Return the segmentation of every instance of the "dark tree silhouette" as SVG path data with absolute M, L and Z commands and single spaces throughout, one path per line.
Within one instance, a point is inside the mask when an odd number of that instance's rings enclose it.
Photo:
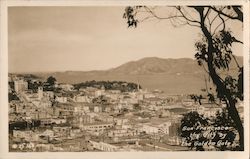
M 187 147 L 189 147 L 192 149 L 194 149 L 200 151 L 204 151 L 204 149 L 202 145 L 196 146 L 193 144 L 196 142 L 208 141 L 209 140 L 202 136 L 200 136 L 194 137 L 196 135 L 200 135 L 202 134 L 202 130 L 197 128 L 200 127 L 204 127 L 209 125 L 209 120 L 203 116 L 199 114 L 197 113 L 199 112 L 193 111 L 195 112 L 190 112 L 184 115 L 183 119 L 181 121 L 181 137 L 185 138 L 186 139 L 185 143 L 186 142 L 191 144 Z M 190 130 L 188 130 L 188 128 L 193 128 Z M 186 127 L 187 127 L 187 129 L 183 129 Z M 193 133 L 193 136 L 192 135 Z
M 103 87 L 106 89 L 104 90 L 119 90 L 123 92 L 130 92 L 137 91 L 137 89 L 138 85 L 136 83 L 121 81 L 98 81 L 92 80 L 94 81 L 87 81 L 82 83 L 74 84 L 74 87 L 77 89 L 83 88 L 92 87 L 100 89 Z M 138 87 L 141 89 L 141 86 Z
M 232 143 L 234 142 L 236 136 L 235 131 L 235 126 L 233 120 L 229 117 L 226 109 L 223 109 L 223 111 L 219 113 L 218 111 L 216 115 L 217 116 L 213 119 L 212 120 L 212 126 L 217 127 L 223 126 L 224 127 L 228 127 L 232 129 L 225 130 L 221 130 L 217 132 L 215 137 L 214 137 L 213 141 L 217 142 L 219 140 L 226 142 L 226 141 Z M 217 148 L 222 151 L 228 150 L 227 146 L 226 145 L 222 145 L 220 146 L 216 145 Z M 226 134 L 226 136 L 222 139 L 221 140 L 218 134 L 219 133 Z M 233 148 L 230 149 L 232 150 L 237 149 L 237 147 Z
M 201 40 L 195 43 L 196 50 L 195 57 L 197 60 L 199 65 L 203 67 L 211 79 L 215 87 L 217 97 L 226 104 L 227 112 L 234 123 L 239 135 L 239 144 L 240 142 L 239 150 L 244 151 L 244 129 L 237 109 L 236 108 L 236 104 L 239 100 L 243 100 L 243 66 L 240 66 L 233 54 L 231 47 L 232 47 L 233 43 L 243 43 L 235 37 L 229 29 L 229 21 L 233 23 L 243 23 L 243 17 L 242 6 L 183 6 L 159 7 L 138 6 L 132 7 L 128 6 L 125 10 L 123 17 L 127 20 L 128 27 L 137 27 L 139 23 L 149 19 L 168 20 L 175 26 L 189 25 L 190 26 L 199 28 L 202 34 Z M 229 75 L 225 77 L 220 75 L 220 71 L 226 71 L 230 73 L 230 64 L 233 60 L 236 63 L 238 68 L 238 78 Z M 162 12 L 158 9 L 164 9 L 169 12 Z M 159 13 L 165 13 L 162 15 Z
M 19 100 L 18 95 L 17 97 L 16 93 L 12 92 L 9 92 L 8 95 L 8 100 L 10 101 L 15 100 Z
M 28 84 L 28 89 L 34 91 L 32 92 L 37 92 L 38 88 L 39 87 L 43 85 L 44 84 L 40 81 L 36 82 L 32 82 L 31 80 L 27 80 Z
M 195 111 L 185 114 L 181 122 L 180 131 L 180 135 L 185 139 L 184 143 L 185 142 L 190 144 L 187 144 L 190 149 L 193 149 L 199 151 L 203 151 L 205 150 L 205 146 L 209 145 L 215 146 L 213 147 L 221 151 L 232 150 L 236 149 L 238 147 L 232 147 L 233 144 L 236 136 L 235 132 L 234 123 L 230 117 L 229 118 L 228 114 L 224 108 L 222 112 L 217 112 L 216 116 L 212 118 L 207 118 Z M 213 136 L 207 135 L 203 135 L 206 134 L 213 134 Z M 223 142 L 224 143 L 231 143 L 229 144 L 219 144 Z M 202 128 L 207 128 L 210 127 L 210 129 L 208 130 Z M 198 143 L 208 143 L 206 144 L 196 144 Z M 218 129 L 222 127 L 226 129 Z M 213 141 L 214 145 L 211 144 Z
M 50 86 L 54 86 L 56 81 L 56 78 L 52 76 L 51 76 L 47 78 L 47 82 Z
M 199 105 L 202 105 L 201 101 L 203 97 L 201 96 L 203 95 L 197 95 L 191 94 L 190 97 L 193 101 L 194 100 L 195 103 L 197 103 L 198 101 Z

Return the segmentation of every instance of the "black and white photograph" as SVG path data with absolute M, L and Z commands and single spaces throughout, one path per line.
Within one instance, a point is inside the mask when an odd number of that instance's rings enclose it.
M 40 6 L 9 6 L 7 11 L 8 57 L 7 73 L 8 81 L 8 105 L 2 105 L 8 108 L 8 138 L 8 152 L 22 153 L 35 152 L 88 152 L 146 152 L 221 151 L 244 152 L 248 147 L 248 137 L 246 140 L 246 119 L 244 114 L 249 104 L 249 98 L 245 86 L 246 71 L 248 64 L 246 58 L 244 33 L 246 28 L 244 5 L 131 5 L 126 5 Z

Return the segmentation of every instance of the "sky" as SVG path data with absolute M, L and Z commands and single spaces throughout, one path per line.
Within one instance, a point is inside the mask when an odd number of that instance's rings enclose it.
M 8 51 L 9 72 L 41 72 L 64 71 L 79 71 L 102 70 L 113 68 L 130 61 L 134 61 L 147 57 L 174 58 L 180 58 L 184 57 L 193 58 L 195 53 L 195 49 L 194 44 L 199 38 L 200 29 L 191 26 L 173 27 L 169 21 L 149 20 L 139 24 L 137 28 L 128 28 L 125 19 L 122 18 L 125 7 L 95 7 L 10 7 L 8 13 Z M 242 55 L 242 50 L 241 46 L 235 46 L 235 50 L 236 55 Z M 237 24 L 234 28 L 237 34 L 241 35 L 241 26 Z

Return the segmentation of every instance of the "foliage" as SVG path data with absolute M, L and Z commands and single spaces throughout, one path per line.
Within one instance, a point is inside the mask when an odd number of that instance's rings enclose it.
M 54 86 L 56 82 L 57 81 L 55 77 L 51 76 L 47 78 L 47 82 L 50 86 Z
M 123 14 L 123 18 L 127 19 L 128 28 L 129 27 L 137 27 L 137 23 L 140 22 L 136 19 L 135 18 L 136 13 L 133 11 L 135 11 L 133 7 L 128 6 L 128 7 L 125 8 L 125 13 Z M 141 6 L 136 6 L 135 9 L 141 8 Z
M 13 82 L 8 82 L 9 87 L 13 90 L 14 90 L 14 82 L 12 81 Z
M 32 92 L 37 92 L 38 88 L 39 87 L 43 85 L 41 81 L 32 82 L 31 80 L 27 80 L 28 84 L 28 89 L 34 91 Z
M 206 149 L 207 145 L 211 146 L 212 145 L 214 149 L 222 151 L 238 149 L 235 143 L 236 131 L 235 126 L 232 119 L 228 116 L 228 112 L 227 114 L 225 109 L 224 108 L 222 112 L 217 112 L 216 116 L 212 118 L 206 118 L 202 115 L 201 115 L 196 112 L 190 112 L 184 115 L 184 116 L 181 121 L 180 134 L 183 138 L 185 142 L 189 143 L 191 144 L 187 146 L 191 149 L 199 151 L 203 151 Z M 218 144 L 223 142 L 224 143 L 229 142 L 227 143 L 231 143 L 228 145 Z M 202 129 L 204 128 L 211 128 L 209 129 Z M 187 128 L 193 128 L 189 130 Z M 198 144 L 196 143 L 204 143 L 202 144 Z M 211 144 L 213 141 L 214 145 Z M 218 129 L 218 128 L 222 128 L 223 129 Z
M 216 127 L 230 127 L 233 129 L 227 130 L 223 130 L 217 131 L 217 133 L 213 140 L 215 142 L 219 140 L 223 140 L 221 141 L 225 142 L 227 141 L 233 143 L 235 139 L 236 135 L 236 131 L 235 127 L 236 127 L 233 121 L 228 114 L 226 109 L 223 109 L 223 111 L 219 113 L 219 112 L 217 113 L 215 118 L 211 120 L 213 120 L 213 121 L 212 125 Z M 222 151 L 228 150 L 228 149 L 225 144 L 221 146 L 216 146 L 216 148 Z M 219 134 L 219 133 L 226 134 L 226 136 L 222 139 L 220 139 Z M 231 147 L 231 149 L 237 149 L 238 147 L 234 146 L 236 147 Z
M 76 84 L 73 86 L 77 89 L 91 87 L 99 89 L 101 89 L 103 86 L 105 90 L 120 90 L 122 92 L 129 92 L 136 91 L 138 86 L 137 84 L 129 82 L 119 81 L 97 81 L 93 80 L 91 81 L 87 81 L 82 83 Z M 141 88 L 141 86 L 138 87 Z
M 213 50 L 212 52 L 208 52 L 208 46 L 206 38 L 202 38 L 202 40 L 195 43 L 196 49 L 198 52 L 194 55 L 197 60 L 199 65 L 202 65 L 203 62 L 208 62 L 208 54 L 212 54 L 213 57 L 212 60 L 213 67 L 218 70 L 222 69 L 224 70 L 228 70 L 229 72 L 229 66 L 232 59 L 232 43 L 235 42 L 235 37 L 232 36 L 230 31 L 221 30 L 218 34 L 217 34 L 213 36 Z M 235 101 L 237 98 L 241 100 L 243 100 L 243 83 L 240 83 L 240 81 L 243 81 L 243 67 L 239 67 L 239 73 L 238 80 L 234 78 L 230 75 L 227 75 L 224 79 L 220 79 L 222 80 L 225 86 L 230 92 Z M 223 100 L 224 99 L 224 95 L 222 91 L 217 90 L 217 97 Z M 211 94 L 208 95 L 211 97 Z
M 51 91 L 58 92 L 59 88 L 57 88 L 55 87 L 56 81 L 57 81 L 55 77 L 51 76 L 50 76 L 46 79 L 48 80 L 44 83 L 43 84 L 43 90 L 46 91 Z
M 198 95 L 192 94 L 190 95 L 189 95 L 192 100 L 194 100 L 195 104 L 196 103 L 198 102 L 200 106 L 202 104 L 201 101 L 203 99 L 202 95 Z
M 13 92 L 9 93 L 8 92 L 8 96 L 9 100 L 8 98 L 9 102 L 13 100 L 19 100 L 18 96 Z
M 202 151 L 204 150 L 203 146 L 196 146 L 194 145 L 195 141 L 200 141 L 198 142 L 207 141 L 207 139 L 202 136 L 201 136 L 197 138 L 193 138 L 192 135 L 193 134 L 201 134 L 202 132 L 202 130 L 198 129 L 199 130 L 195 130 L 199 127 L 203 127 L 208 126 L 209 122 L 209 120 L 203 116 L 199 114 L 197 113 L 199 112 L 193 111 L 195 112 L 190 112 L 184 115 L 183 119 L 181 121 L 181 137 L 185 138 L 187 143 L 191 143 L 190 148 L 193 149 L 197 150 Z M 185 126 L 191 128 L 193 129 L 189 131 L 186 131 L 183 129 Z
M 244 129 L 237 109 L 236 108 L 236 104 L 239 100 L 243 100 L 243 66 L 240 67 L 232 51 L 232 47 L 233 43 L 243 43 L 235 37 L 229 29 L 227 21 L 239 22 L 243 22 L 243 17 L 242 6 L 238 6 L 175 6 L 165 7 L 169 10 L 173 9 L 172 12 L 167 15 L 162 16 L 157 13 L 157 7 L 140 6 L 136 7 L 126 7 L 124 17 L 127 21 L 129 27 L 137 27 L 139 22 L 141 22 L 147 19 L 154 18 L 160 20 L 164 20 L 168 19 L 175 26 L 180 26 L 187 25 L 199 28 L 202 34 L 202 38 L 195 43 L 196 52 L 195 55 L 199 65 L 203 67 L 211 79 L 215 87 L 217 97 L 226 104 L 227 112 L 230 118 L 232 119 L 239 134 L 240 150 L 244 150 Z M 230 64 L 232 60 L 237 64 L 238 70 L 238 79 L 228 74 L 230 70 Z M 210 102 L 215 102 L 215 96 L 208 89 L 207 91 Z M 222 71 L 228 71 L 226 78 L 219 73 Z M 141 21 L 138 15 L 138 14 L 147 14 Z M 194 96 L 194 100 L 198 100 Z
M 25 80 L 38 79 L 39 79 L 39 77 L 35 75 L 31 74 L 17 74 L 17 77 L 21 77 Z

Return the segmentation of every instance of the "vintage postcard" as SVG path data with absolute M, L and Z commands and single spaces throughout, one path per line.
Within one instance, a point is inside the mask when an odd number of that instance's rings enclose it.
M 249 158 L 249 1 L 212 1 L 208 2 L 190 1 L 80 1 L 75 0 L 63 1 L 48 1 L 24 0 L 8 1 L 2 0 L 1 5 L 1 134 L 0 156 L 4 158 L 144 158 L 211 158 Z

